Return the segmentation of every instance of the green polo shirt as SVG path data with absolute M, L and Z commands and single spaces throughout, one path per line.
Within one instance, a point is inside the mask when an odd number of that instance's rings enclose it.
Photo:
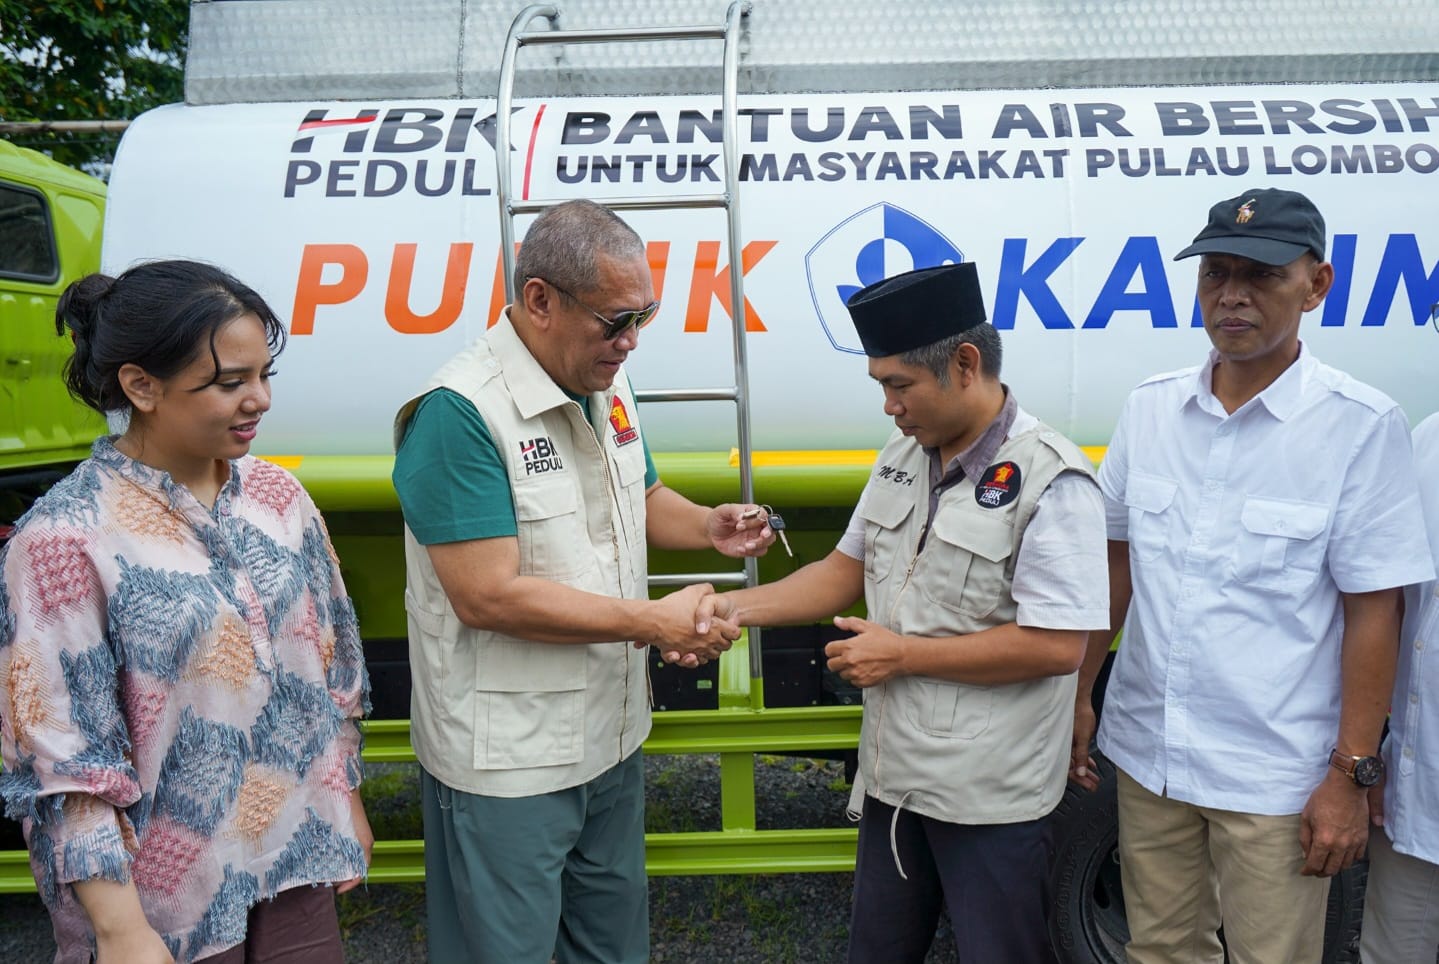
M 392 478 L 406 521 L 418 542 L 423 545 L 515 536 L 518 531 L 506 465 L 481 415 L 472 403 L 452 390 L 440 388 L 423 396 L 407 425 L 395 459 Z M 659 480 L 647 443 L 643 441 L 646 466 L 645 483 L 646 489 Z M 582 406 L 588 419 L 588 397 L 571 396 Z

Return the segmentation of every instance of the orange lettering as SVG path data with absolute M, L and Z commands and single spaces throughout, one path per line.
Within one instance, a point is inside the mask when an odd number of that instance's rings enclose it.
M 368 263 L 364 253 L 359 247 L 347 244 L 306 244 L 304 248 L 298 274 L 294 304 L 291 314 L 291 335 L 312 335 L 317 306 L 334 305 L 351 300 L 363 290 L 367 279 Z M 336 282 L 327 284 L 322 281 L 325 269 L 328 265 L 338 265 L 342 271 Z
M 684 331 L 689 332 L 704 332 L 708 329 L 710 298 L 716 298 L 726 313 L 733 317 L 732 299 L 730 289 L 730 264 L 716 272 L 720 245 L 719 241 L 703 241 L 698 243 L 690 290 Z M 777 243 L 776 241 L 753 241 L 743 247 L 741 263 L 742 275 L 746 275 Z M 746 330 L 750 332 L 762 332 L 767 330 L 747 296 L 744 301 Z
M 472 242 L 451 244 L 439 305 L 432 313 L 424 315 L 415 313 L 409 305 L 418 244 L 396 244 L 385 303 L 385 316 L 391 327 L 402 334 L 433 334 L 443 331 L 457 320 L 462 310 L 473 249 Z
M 652 241 L 647 244 L 646 253 L 647 260 L 651 271 L 654 294 L 654 300 L 662 301 L 670 247 L 670 241 Z

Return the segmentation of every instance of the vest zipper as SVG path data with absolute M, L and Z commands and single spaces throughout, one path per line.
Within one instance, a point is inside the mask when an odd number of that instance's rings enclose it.
M 888 682 L 881 686 L 881 690 L 875 732 L 875 756 L 874 767 L 876 788 L 880 782 L 880 753 L 883 736 L 883 725 L 888 693 Z M 907 587 L 910 578 L 917 564 L 918 558 L 917 551 L 909 564 L 899 589 L 895 594 L 888 616 L 888 623 L 893 626 L 894 620 L 894 613 L 898 606 L 900 597 Z
M 581 420 L 589 430 L 589 437 L 596 446 L 606 488 L 612 502 L 611 525 L 610 524 L 612 551 L 620 594 L 623 599 L 625 577 L 621 569 L 623 565 L 616 532 L 616 524 L 623 524 L 623 517 L 619 503 L 619 497 L 610 469 L 608 456 L 592 423 L 582 416 Z M 630 727 L 630 703 L 629 699 L 631 664 L 635 651 L 632 645 L 624 643 L 622 720 L 621 727 L 617 734 L 616 763 L 623 761 L 625 735 Z M 646 686 L 651 685 L 646 671 Z M 572 402 L 576 409 L 580 408 L 578 403 Z

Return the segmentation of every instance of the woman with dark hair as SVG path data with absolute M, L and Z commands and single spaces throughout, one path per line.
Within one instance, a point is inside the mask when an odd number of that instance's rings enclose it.
M 246 454 L 269 405 L 272 365 L 285 340 L 282 325 L 258 294 L 213 266 L 180 260 L 141 264 L 112 279 L 97 273 L 71 285 L 59 302 L 56 328 L 76 343 L 65 377 L 73 395 L 99 411 L 129 417 L 123 433 L 95 441 L 91 456 L 26 512 L 0 558 L 0 788 L 10 816 L 22 819 L 38 889 L 53 918 L 58 963 L 145 964 L 152 962 L 341 962 L 334 893 L 356 886 L 366 873 L 372 839 L 358 791 L 361 776 L 359 719 L 367 709 L 368 687 L 353 609 L 322 519 L 300 484 L 283 469 Z

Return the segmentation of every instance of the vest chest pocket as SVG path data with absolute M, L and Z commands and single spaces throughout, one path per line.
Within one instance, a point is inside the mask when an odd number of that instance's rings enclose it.
M 513 485 L 521 574 L 543 577 L 560 581 L 567 580 L 595 563 L 588 550 L 589 541 L 578 511 L 578 495 L 573 485 L 567 481 L 537 484 Z
M 1329 508 L 1323 504 L 1249 497 L 1241 509 L 1241 527 L 1233 558 L 1235 579 L 1240 583 L 1275 592 L 1297 592 L 1312 582 L 1323 562 L 1327 541 L 1323 536 L 1329 520 Z
M 1178 485 L 1176 481 L 1132 471 L 1127 479 L 1124 500 L 1128 510 L 1128 537 L 1132 555 L 1139 561 L 1153 561 L 1168 547 L 1177 513 L 1174 503 Z
M 1009 593 L 1008 564 L 1013 548 L 1013 528 L 1005 517 L 988 517 L 970 512 L 946 511 L 943 507 L 937 513 L 922 556 L 922 574 L 918 587 L 934 603 L 969 617 L 987 617 Z
M 866 580 L 876 585 L 886 582 L 895 568 L 907 566 L 911 548 L 904 543 L 905 523 L 914 509 L 913 501 L 888 498 L 873 498 L 867 495 L 857 512 L 865 521 L 864 565 Z

